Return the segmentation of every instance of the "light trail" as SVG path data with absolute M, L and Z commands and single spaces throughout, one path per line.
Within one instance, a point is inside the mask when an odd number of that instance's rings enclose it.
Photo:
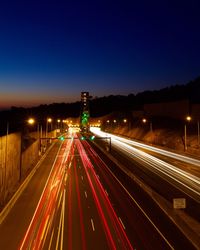
M 131 145 L 141 148 L 146 149 L 153 152 L 178 160 L 187 163 L 192 164 L 198 167 L 200 167 L 200 160 L 190 157 L 182 155 L 172 152 L 162 149 L 161 149 L 148 145 L 134 141 L 129 140 L 125 138 L 120 138 L 119 140 L 128 144 Z
M 72 250 L 72 201 L 71 203 L 72 199 L 72 179 L 70 176 L 69 180 L 68 193 L 68 249 L 71 250 Z M 71 169 L 70 170 L 71 172 Z
M 47 219 L 51 217 L 51 222 L 54 214 L 55 214 L 55 210 L 57 206 L 59 197 L 61 196 L 64 189 L 63 181 L 65 177 L 66 171 L 65 173 L 66 164 L 69 158 L 70 154 L 70 150 L 72 146 L 73 141 L 71 140 L 61 144 L 60 148 L 56 157 L 49 176 L 41 196 L 34 214 L 30 224 L 27 230 L 20 246 L 19 247 L 20 250 L 27 249 L 42 249 L 44 242 L 45 237 L 42 237 L 47 234 L 47 230 L 51 227 L 49 227 L 50 220 Z
M 108 133 L 103 132 L 98 128 L 91 127 L 90 129 L 92 133 L 96 134 L 102 137 L 103 137 L 107 136 L 130 145 L 148 150 L 152 151 L 153 152 L 158 153 L 165 156 L 181 161 L 187 163 L 192 164 L 196 166 L 200 167 L 200 160 L 190 157 L 182 155 L 172 152 L 162 149 L 157 148 L 143 143 L 137 142 L 133 140 L 128 139 L 118 136 Z
M 81 229 L 81 233 L 82 245 L 82 249 L 85 250 L 86 250 L 86 246 L 85 233 L 84 229 L 83 214 L 81 202 L 81 198 L 79 185 L 78 178 L 76 163 L 75 158 L 74 160 L 74 164 L 75 176 L 76 190 L 78 201 L 79 214 Z
M 118 244 L 115 239 L 113 234 L 109 226 L 106 218 L 103 211 L 101 203 L 98 197 L 98 195 L 99 194 L 106 210 L 110 220 L 111 220 L 112 226 L 117 236 L 117 239 L 121 239 L 119 241 L 122 245 L 120 246 L 126 249 L 133 249 L 129 240 L 119 219 L 116 214 L 112 205 L 108 197 L 95 172 L 93 164 L 92 164 L 87 155 L 82 144 L 78 139 L 76 142 L 77 148 L 80 154 L 86 174 L 88 181 L 90 185 L 94 200 L 99 213 L 99 215 L 103 224 L 107 239 L 110 249 L 118 249 Z
M 138 203 L 124 186 L 121 182 L 110 169 L 99 156 L 94 150 L 88 143 L 89 142 L 84 142 L 85 146 L 90 150 L 88 152 L 98 166 L 101 172 L 104 174 L 108 184 L 110 183 L 108 175 L 107 176 L 106 171 L 108 171 L 122 188 L 128 195 L 134 203 L 139 209 L 151 224 L 155 229 L 161 237 L 166 243 L 170 248 L 170 249 L 174 249 L 172 246 L 162 233 L 150 218 Z M 125 229 L 125 226 L 120 217 L 119 218 L 119 219 L 124 229 Z M 108 195 L 107 191 L 105 189 L 105 193 Z M 115 190 L 116 189 L 112 190 L 115 191 Z M 117 193 L 116 196 L 118 196 Z
M 105 137 L 107 136 L 111 137 L 112 141 L 112 146 L 116 147 L 119 150 L 124 152 L 130 157 L 135 158 L 133 159 L 138 159 L 144 162 L 149 165 L 148 169 L 150 169 L 151 168 L 153 172 L 165 177 L 166 180 L 166 176 L 177 183 L 178 183 L 186 188 L 190 191 L 198 196 L 198 201 L 200 198 L 200 178 L 197 177 L 189 173 L 178 168 L 173 165 L 159 159 L 151 155 L 129 145 L 131 141 L 114 135 L 103 132 L 96 128 L 91 128 L 91 131 L 95 134 L 101 137 Z M 183 158 L 179 157 L 182 159 L 185 159 L 185 157 Z M 195 162 L 197 161 L 194 158 Z

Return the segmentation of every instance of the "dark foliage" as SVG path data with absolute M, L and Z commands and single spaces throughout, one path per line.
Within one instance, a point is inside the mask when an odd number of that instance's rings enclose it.
M 159 90 L 153 91 L 146 91 L 136 94 L 137 95 L 131 94 L 127 96 L 118 95 L 114 96 L 115 95 L 106 96 L 98 98 L 96 97 L 90 100 L 90 112 L 92 117 L 99 117 L 117 111 L 123 113 L 134 110 L 140 110 L 143 108 L 143 104 L 148 103 L 152 103 L 167 102 L 187 99 L 192 103 L 200 103 L 200 76 L 196 80 L 192 81 L 185 85 L 176 85 Z M 41 105 L 37 107 L 29 108 L 13 107 L 9 110 L 0 112 L 0 128 L 1 133 L 5 133 L 6 129 L 7 123 L 9 123 L 9 131 L 18 130 L 22 128 L 27 118 L 31 116 L 35 117 L 38 121 L 41 124 L 45 123 L 47 117 L 51 117 L 63 119 L 67 117 L 79 117 L 80 113 L 81 102 L 76 102 L 74 103 L 55 103 L 48 105 Z

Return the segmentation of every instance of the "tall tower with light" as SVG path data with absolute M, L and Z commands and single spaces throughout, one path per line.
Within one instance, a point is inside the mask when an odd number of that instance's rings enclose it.
M 89 132 L 89 119 L 90 115 L 89 108 L 89 92 L 81 92 L 81 107 L 80 120 L 80 124 L 81 132 L 85 133 Z

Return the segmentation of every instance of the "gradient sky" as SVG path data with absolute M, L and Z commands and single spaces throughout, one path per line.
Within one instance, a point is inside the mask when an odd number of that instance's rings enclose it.
M 168 0 L 112 1 L 68 1 L 50 0 L 8 1 L 0 4 L 0 109 L 12 106 L 34 106 L 47 103 L 80 101 L 80 91 L 89 91 L 92 96 L 101 96 L 113 94 L 124 94 L 135 93 L 146 90 L 158 89 L 176 84 L 183 84 L 200 76 L 200 0 Z

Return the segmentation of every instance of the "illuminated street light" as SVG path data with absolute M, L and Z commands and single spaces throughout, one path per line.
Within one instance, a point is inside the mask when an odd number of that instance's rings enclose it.
M 187 116 L 186 119 L 187 121 L 191 121 L 192 117 L 191 119 L 191 116 Z
M 185 145 L 184 150 L 187 151 L 187 125 L 185 122 L 184 129 L 184 139 L 185 142 L 184 145 L 185 143 L 184 147 Z M 187 116 L 186 119 L 187 122 L 190 122 L 192 120 L 191 116 Z
M 42 136 L 42 125 L 39 124 L 34 118 L 29 118 L 27 121 L 29 125 L 32 125 L 36 123 L 37 122 L 37 136 L 38 144 L 39 156 L 41 152 L 41 143 L 40 139 Z
M 47 118 L 46 125 L 46 145 L 47 143 L 48 128 L 48 125 L 50 122 L 51 126 L 51 131 L 52 129 L 52 118 Z M 50 140 L 50 142 L 51 142 L 51 141 Z
M 31 125 L 35 123 L 35 120 L 33 118 L 29 118 L 28 120 L 28 124 L 30 124 Z
M 123 122 L 126 123 L 127 121 L 127 119 L 123 119 Z
M 151 135 L 153 132 L 152 122 L 150 121 L 149 120 L 150 124 L 150 129 Z M 149 121 L 145 118 L 143 118 L 142 121 L 143 123 L 147 123 Z
M 114 118 L 113 122 L 116 123 L 117 122 Z
M 144 117 L 142 120 L 143 123 L 146 123 L 147 121 L 146 117 L 145 119 Z
M 57 119 L 57 132 L 60 132 L 58 130 L 60 129 L 60 125 L 59 125 L 61 121 L 60 119 Z

